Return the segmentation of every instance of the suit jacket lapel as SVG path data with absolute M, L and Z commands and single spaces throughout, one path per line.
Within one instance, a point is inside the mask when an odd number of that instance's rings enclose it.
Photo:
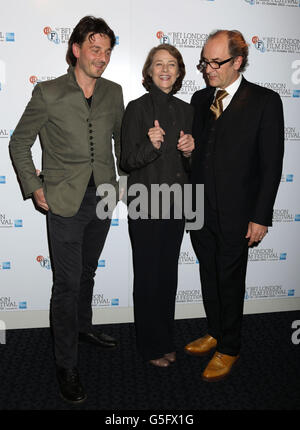
M 231 101 L 227 107 L 219 118 L 219 119 L 223 119 L 227 116 L 233 114 L 233 112 L 238 111 L 243 108 L 244 104 L 247 99 L 247 92 L 248 84 L 247 80 L 243 77 L 241 83 L 233 97 Z
M 210 120 L 211 114 L 210 107 L 214 100 L 215 88 L 211 87 L 211 90 L 207 99 L 207 103 L 204 110 L 206 116 L 205 121 L 205 122 L 207 125 Z

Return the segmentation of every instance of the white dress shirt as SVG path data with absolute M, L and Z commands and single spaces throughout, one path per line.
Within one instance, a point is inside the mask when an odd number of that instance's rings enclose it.
M 242 75 L 240 74 L 238 78 L 231 84 L 226 88 L 224 89 L 227 91 L 228 95 L 222 99 L 223 109 L 223 111 L 227 108 L 230 103 L 240 84 L 242 79 Z M 217 91 L 222 89 L 220 88 L 216 88 L 215 94 L 216 96 Z

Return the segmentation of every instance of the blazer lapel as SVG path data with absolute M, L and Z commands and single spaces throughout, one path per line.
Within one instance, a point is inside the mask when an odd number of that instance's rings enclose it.
M 211 114 L 210 107 L 214 100 L 215 88 L 213 87 L 211 87 L 211 90 L 209 96 L 207 100 L 207 104 L 205 109 L 206 113 L 206 123 Z
M 237 112 L 241 110 L 247 100 L 247 93 L 248 83 L 244 77 L 242 77 L 242 80 L 240 85 L 233 97 L 230 103 L 219 118 L 219 119 L 223 119 L 230 115 L 231 117 L 234 112 Z

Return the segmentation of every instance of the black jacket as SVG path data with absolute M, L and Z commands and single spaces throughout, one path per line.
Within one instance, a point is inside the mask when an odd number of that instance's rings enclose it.
M 249 221 L 264 225 L 272 225 L 272 217 L 273 207 L 281 177 L 283 153 L 284 149 L 284 128 L 282 102 L 279 96 L 276 92 L 248 82 L 244 78 L 229 105 L 216 122 L 213 146 L 207 139 L 208 133 L 210 106 L 213 100 L 215 88 L 210 87 L 199 91 L 194 94 L 191 102 L 195 109 L 195 118 L 193 126 L 193 135 L 195 139 L 195 149 L 192 162 L 192 183 L 205 183 L 205 170 L 208 166 L 208 159 L 215 183 L 215 189 L 219 218 L 222 229 L 230 234 L 236 232 L 246 232 Z
M 171 93 L 166 94 L 153 84 L 150 92 L 129 103 L 124 114 L 121 133 L 121 159 L 120 166 L 125 172 L 129 173 L 128 186 L 137 183 L 143 183 L 149 191 L 151 184 L 161 184 L 165 183 L 169 185 L 176 183 L 183 184 L 188 182 L 188 170 L 190 163 L 177 148 L 180 131 L 183 130 L 185 134 L 192 134 L 193 111 L 193 107 L 187 103 L 175 97 Z M 160 125 L 165 131 L 164 141 L 161 145 L 161 149 L 156 149 L 152 144 L 148 136 L 148 132 L 150 128 L 154 127 L 154 120 L 158 120 Z

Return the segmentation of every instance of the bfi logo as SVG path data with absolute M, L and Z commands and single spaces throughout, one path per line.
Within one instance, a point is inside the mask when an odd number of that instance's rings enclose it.
M 6 344 L 6 326 L 4 321 L 0 320 L 0 345 L 5 344 Z

